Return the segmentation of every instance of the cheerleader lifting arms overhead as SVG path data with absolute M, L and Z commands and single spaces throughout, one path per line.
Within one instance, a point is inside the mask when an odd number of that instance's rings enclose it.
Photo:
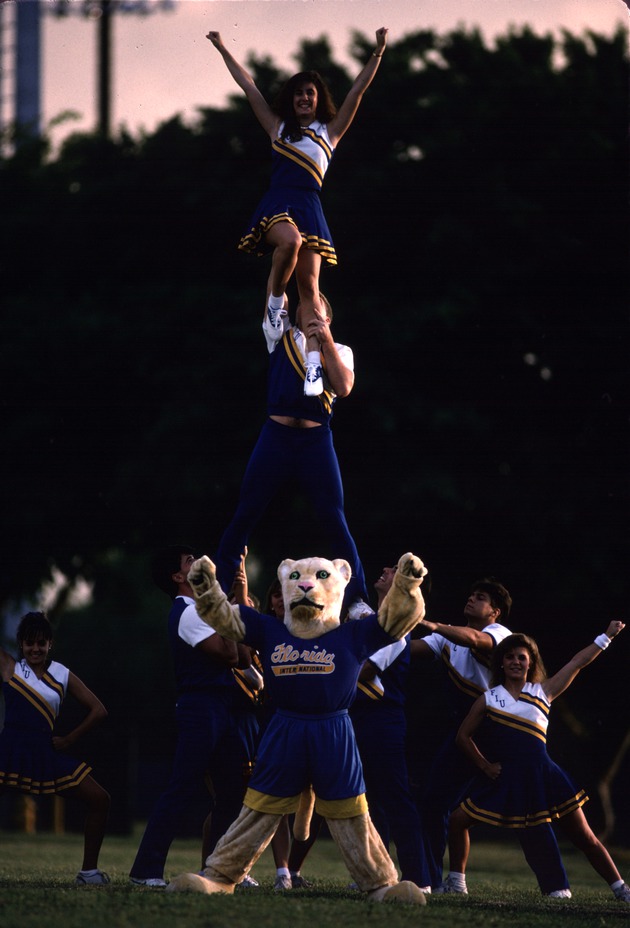
M 466 893 L 465 870 L 470 847 L 469 829 L 478 822 L 509 828 L 532 828 L 544 822 L 558 821 L 567 838 L 584 854 L 593 868 L 608 883 L 618 901 L 630 904 L 630 889 L 623 881 L 608 851 L 590 829 L 582 808 L 588 797 L 546 753 L 546 735 L 550 704 L 568 688 L 581 670 L 602 653 L 626 625 L 614 620 L 594 642 L 581 650 L 553 676 L 547 678 L 536 642 L 525 634 L 513 634 L 503 640 L 493 653 L 491 688 L 476 701 L 459 729 L 456 743 L 481 772 L 464 802 L 451 814 L 449 832 L 450 871 L 444 891 Z M 485 718 L 483 754 L 473 738 Z
M 322 257 L 330 266 L 337 263 L 334 246 L 322 209 L 319 195 L 325 174 L 337 144 L 352 123 L 365 92 L 373 80 L 386 46 L 388 29 L 381 28 L 376 31 L 376 47 L 357 77 L 339 109 L 335 107 L 326 84 L 316 71 L 297 73 L 284 85 L 272 107 L 265 100 L 248 71 L 238 63 L 224 45 L 219 32 L 211 31 L 206 35 L 222 56 L 230 74 L 245 93 L 256 117 L 271 140 L 273 165 L 270 189 L 260 202 L 239 245 L 240 250 L 261 254 L 272 250 L 272 266 L 267 288 L 269 323 L 281 332 L 285 290 L 294 271 L 306 327 L 319 308 L 319 274 Z M 324 390 L 317 340 L 309 337 L 307 344 L 309 352 L 304 390 L 307 395 L 318 395 Z

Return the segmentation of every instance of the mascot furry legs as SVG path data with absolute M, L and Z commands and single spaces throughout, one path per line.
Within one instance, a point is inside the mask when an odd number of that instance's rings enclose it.
M 269 844 L 277 829 L 282 816 L 257 811 L 244 806 L 238 817 L 218 843 L 207 861 L 203 875 L 183 874 L 167 885 L 167 891 L 189 891 L 205 893 L 233 893 L 236 886 L 251 869 Z M 360 889 L 367 893 L 371 901 L 400 901 L 424 905 L 426 901 L 424 895 L 416 885 L 408 881 L 399 882 L 397 871 L 368 814 L 368 812 L 351 818 L 340 819 L 326 818 L 328 827 L 352 878 Z

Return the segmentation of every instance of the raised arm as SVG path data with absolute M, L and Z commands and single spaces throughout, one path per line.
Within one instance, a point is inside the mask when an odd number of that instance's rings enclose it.
M 423 579 L 428 572 L 421 560 L 409 551 L 400 558 L 391 586 L 378 610 L 378 620 L 380 625 L 392 638 L 402 639 L 412 630 L 425 613 L 425 604 L 420 587 Z
M 230 604 L 227 597 L 216 579 L 216 569 L 214 563 L 205 555 L 193 563 L 189 572 L 188 578 L 195 600 L 197 612 L 200 618 L 221 635 L 233 641 L 240 642 L 244 639 L 245 627 L 240 616 L 239 606 Z
M 625 627 L 625 623 L 618 621 L 612 621 L 607 628 L 606 633 L 597 637 L 594 642 L 580 651 L 554 675 L 541 684 L 549 700 L 553 700 L 567 689 L 581 670 L 593 661 L 607 648 L 610 643 Z
M 248 578 L 246 568 L 246 559 L 248 550 L 246 545 L 240 557 L 239 564 L 235 573 L 230 598 L 233 603 L 246 606 L 250 605 L 249 596 Z
M 370 85 L 377 71 L 386 47 L 388 28 L 382 27 L 376 31 L 376 48 L 355 80 L 349 92 L 335 116 L 328 125 L 328 132 L 332 145 L 336 145 L 352 123 L 365 92 Z
M 228 70 L 239 87 L 244 91 L 256 117 L 267 134 L 274 140 L 281 121 L 268 104 L 257 87 L 252 76 L 232 55 L 224 45 L 219 32 L 211 30 L 206 36 L 222 56 Z

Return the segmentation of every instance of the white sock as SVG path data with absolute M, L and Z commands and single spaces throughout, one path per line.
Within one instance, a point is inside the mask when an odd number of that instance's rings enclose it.
M 97 874 L 99 872 L 98 869 L 92 869 L 88 870 L 84 870 L 78 871 L 84 876 L 89 876 Z
M 464 873 L 449 871 L 449 878 L 457 885 L 462 887 L 466 887 L 466 877 Z
M 271 293 L 268 299 L 268 306 L 275 310 L 280 310 L 284 308 L 284 294 L 280 296 L 275 296 Z
M 283 876 L 290 877 L 291 875 L 289 869 L 285 867 L 281 867 L 277 868 L 277 876 Z
M 307 363 L 318 364 L 320 363 L 320 351 L 307 351 Z
M 610 884 L 609 884 L 612 891 L 614 892 L 618 889 L 624 886 L 624 882 L 621 878 L 620 880 L 614 882 Z

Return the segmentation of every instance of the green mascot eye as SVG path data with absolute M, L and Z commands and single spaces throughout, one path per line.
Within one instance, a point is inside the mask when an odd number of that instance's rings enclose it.
M 294 580 L 298 579 L 300 575 L 298 571 L 292 571 L 289 576 L 289 579 Z
M 321 579 L 323 580 L 327 579 L 330 575 L 328 571 L 324 570 L 318 570 L 316 574 L 317 579 Z

